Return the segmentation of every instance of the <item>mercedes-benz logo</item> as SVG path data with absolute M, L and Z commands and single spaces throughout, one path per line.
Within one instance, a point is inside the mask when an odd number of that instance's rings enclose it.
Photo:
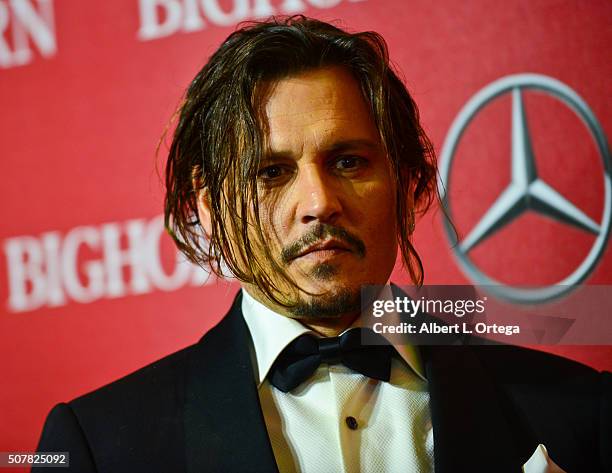
M 504 77 L 490 84 L 472 97 L 462 109 L 450 128 L 441 153 L 440 187 L 444 204 L 451 219 L 452 215 L 449 194 L 451 183 L 451 171 L 454 155 L 463 133 L 477 113 L 490 102 L 504 94 L 512 93 L 512 123 L 511 182 L 462 241 L 457 242 L 454 230 L 448 219 L 444 218 L 444 224 L 447 236 L 452 243 L 453 253 L 465 274 L 475 283 L 486 286 L 486 290 L 501 298 L 518 303 L 543 303 L 566 294 L 587 278 L 603 254 L 611 228 L 612 195 L 611 180 L 612 165 L 608 144 L 602 128 L 594 114 L 582 98 L 568 86 L 550 77 L 534 74 L 519 74 Z M 561 101 L 575 112 L 584 123 L 595 141 L 603 162 L 604 202 L 601 220 L 598 224 L 538 176 L 522 95 L 527 88 L 542 91 Z M 526 211 L 534 211 L 597 236 L 594 243 L 585 259 L 569 276 L 553 285 L 528 288 L 505 285 L 482 272 L 469 257 L 469 252 L 486 239 Z

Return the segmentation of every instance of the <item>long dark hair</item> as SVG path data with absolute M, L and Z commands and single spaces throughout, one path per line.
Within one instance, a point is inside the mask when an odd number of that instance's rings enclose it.
M 331 24 L 301 16 L 293 16 L 248 23 L 230 35 L 191 82 L 177 114 L 178 119 L 169 152 L 166 168 L 165 224 L 180 250 L 193 262 L 210 268 L 218 274 L 224 264 L 238 280 L 258 286 L 271 300 L 284 305 L 290 304 L 279 288 L 278 277 L 297 289 L 296 284 L 269 251 L 260 223 L 256 179 L 260 160 L 265 154 L 267 126 L 262 109 L 262 90 L 271 82 L 312 69 L 335 66 L 346 68 L 356 80 L 371 111 L 396 180 L 397 237 L 404 265 L 415 284 L 422 284 L 424 275 L 422 262 L 411 242 L 416 216 L 426 211 L 437 197 L 435 152 L 420 124 L 417 106 L 389 62 L 387 47 L 383 38 L 375 32 L 349 33 Z M 211 212 L 212 230 L 210 235 L 204 235 L 197 219 L 197 199 L 201 189 L 206 189 Z M 254 209 L 255 222 L 247 222 L 248 209 Z

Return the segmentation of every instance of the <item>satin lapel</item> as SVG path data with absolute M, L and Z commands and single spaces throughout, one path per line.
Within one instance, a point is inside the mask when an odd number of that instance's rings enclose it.
M 517 416 L 513 416 L 512 409 L 476 355 L 475 350 L 492 349 L 496 347 L 446 346 L 422 347 L 430 393 L 430 402 L 434 439 L 435 473 L 475 472 L 520 472 L 523 464 L 531 454 L 529 450 L 534 441 L 530 431 L 519 424 Z
M 188 368 L 185 405 L 186 458 L 189 472 L 278 472 L 260 405 L 249 352 L 250 336 L 241 312 L 241 295 L 239 294 L 226 317 L 201 340 L 196 347 Z

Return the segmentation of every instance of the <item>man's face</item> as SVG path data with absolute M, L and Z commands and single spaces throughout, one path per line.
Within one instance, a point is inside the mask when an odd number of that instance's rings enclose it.
M 258 187 L 261 225 L 274 256 L 304 291 L 300 292 L 298 306 L 290 315 L 301 317 L 335 317 L 359 310 L 360 287 L 365 284 L 385 284 L 393 268 L 397 253 L 395 187 L 387 158 L 381 146 L 379 134 L 357 84 L 349 72 L 341 68 L 326 68 L 283 79 L 276 83 L 264 105 L 269 125 L 269 155 L 262 160 L 258 175 Z

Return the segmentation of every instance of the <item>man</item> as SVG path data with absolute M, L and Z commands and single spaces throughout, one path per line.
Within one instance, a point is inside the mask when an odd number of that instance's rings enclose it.
M 384 40 L 374 33 L 349 34 L 327 23 L 296 17 L 248 25 L 229 36 L 192 82 L 181 107 L 167 165 L 166 223 L 179 247 L 193 261 L 236 276 L 243 287 L 228 315 L 196 344 L 94 392 L 54 408 L 45 424 L 39 451 L 70 451 L 71 471 L 90 472 L 239 472 L 246 471 L 355 472 L 359 471 L 514 472 L 542 461 L 544 471 L 591 472 L 610 467 L 607 448 L 610 443 L 609 379 L 581 365 L 536 352 L 507 347 L 369 347 L 347 354 L 360 324 L 360 287 L 387 283 L 399 249 L 404 264 L 416 285 L 423 282 L 423 267 L 410 239 L 416 216 L 427 209 L 436 196 L 434 152 L 419 123 L 416 105 L 389 64 Z

